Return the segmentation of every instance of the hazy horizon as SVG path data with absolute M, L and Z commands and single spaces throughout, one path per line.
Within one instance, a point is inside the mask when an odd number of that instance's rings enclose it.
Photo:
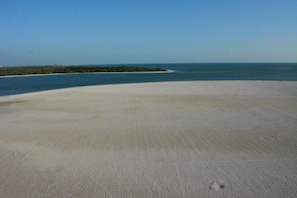
M 135 66 L 140 65 L 138 66 L 145 65 L 160 65 L 165 64 L 163 65 L 169 64 L 167 65 L 173 64 L 171 65 L 186 64 L 194 64 L 192 65 L 199 64 L 297 64 L 297 62 L 195 62 L 186 62 L 182 63 L 182 62 L 168 63 L 164 62 L 165 63 L 117 63 L 105 64 L 97 63 L 75 64 L 44 64 L 26 65 L 0 65 L 2 67 L 17 67 L 36 66 L 56 66 L 54 65 L 61 66 L 93 66 L 91 65 L 98 66 L 121 66 L 119 65 L 127 66 L 132 65 L 130 66 Z
M 292 0 L 280 1 L 274 0 L 254 1 L 230 1 L 224 2 L 216 0 L 210 1 L 142 1 L 115 2 L 90 0 L 86 2 L 74 0 L 70 3 L 66 1 L 42 1 L 30 0 L 24 1 L 17 0 L 13 1 L 0 1 L 0 8 L 1 15 L 0 20 L 1 31 L 0 44 L 0 65 L 5 66 L 49 65 L 60 64 L 78 65 L 89 64 L 111 65 L 116 64 L 137 64 L 210 63 L 297 63 L 297 58 L 297 1 Z

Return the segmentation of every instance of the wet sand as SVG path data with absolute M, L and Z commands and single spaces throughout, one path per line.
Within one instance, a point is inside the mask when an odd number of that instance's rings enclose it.
M 112 85 L 81 87 L 10 96 L 0 96 L 0 197 L 297 197 L 297 82 L 245 81 L 199 81 L 197 82 L 172 82 Z

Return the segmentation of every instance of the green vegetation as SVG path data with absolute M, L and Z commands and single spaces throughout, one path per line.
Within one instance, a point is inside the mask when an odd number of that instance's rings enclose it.
M 63 74 L 80 73 L 84 73 L 103 72 L 147 72 L 162 71 L 166 71 L 165 69 L 157 68 L 148 68 L 129 66 L 104 67 L 98 66 L 27 66 L 25 67 L 1 67 L 0 70 L 0 76 L 20 75 L 49 74 Z

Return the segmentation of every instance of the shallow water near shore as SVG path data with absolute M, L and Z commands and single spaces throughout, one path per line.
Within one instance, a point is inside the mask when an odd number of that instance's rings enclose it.
M 174 72 L 164 73 L 104 73 L 76 74 L 55 75 L 35 76 L 30 76 L 10 77 L 0 78 L 0 96 L 10 95 L 33 92 L 56 89 L 72 87 L 95 85 L 114 84 L 130 83 L 153 82 L 176 81 L 189 81 L 212 80 L 259 80 L 282 81 L 297 81 L 297 63 L 188 63 L 184 64 L 132 64 L 132 66 L 155 68 L 161 68 L 175 71 Z M 113 67 L 118 65 L 109 65 Z

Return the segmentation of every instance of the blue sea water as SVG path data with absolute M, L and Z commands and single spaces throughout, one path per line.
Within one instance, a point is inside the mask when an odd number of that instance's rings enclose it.
M 129 83 L 152 82 L 175 81 L 191 81 L 214 80 L 260 80 L 283 81 L 297 81 L 297 63 L 190 63 L 184 64 L 139 64 L 135 65 L 133 63 L 132 66 L 169 69 L 175 71 L 170 73 L 111 73 L 97 74 L 93 73 L 87 74 L 73 74 L 57 75 L 35 76 L 9 77 L 0 78 L 0 96 L 34 92 L 48 90 L 73 87 L 94 85 L 115 84 Z M 113 67 L 117 65 L 109 65 Z

